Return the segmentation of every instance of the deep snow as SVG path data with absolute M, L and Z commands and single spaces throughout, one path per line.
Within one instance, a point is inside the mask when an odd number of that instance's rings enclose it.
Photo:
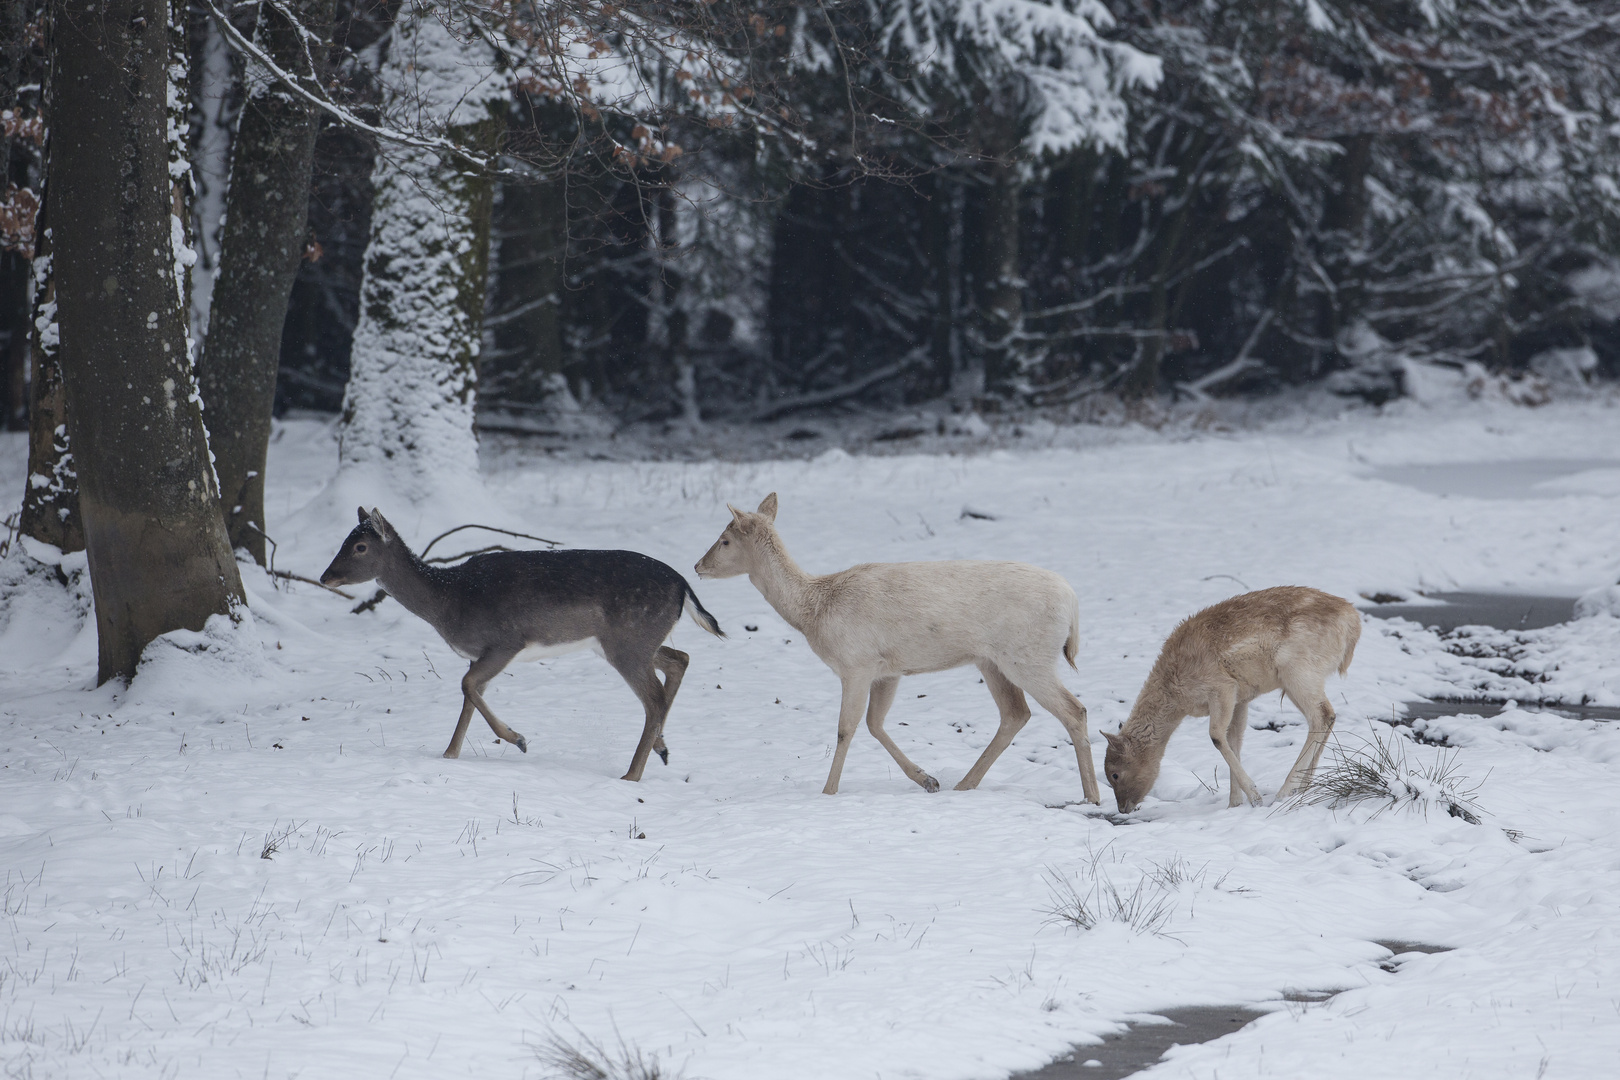
M 694 1078 L 991 1078 L 1034 1067 L 1140 1013 L 1187 1004 L 1256 1004 L 1274 1011 L 1235 1036 L 1174 1052 L 1148 1076 L 1608 1076 L 1620 1050 L 1620 725 L 1568 719 L 1522 704 L 1545 699 L 1620 704 L 1620 618 L 1605 613 L 1547 630 L 1438 636 L 1411 623 L 1369 619 L 1348 678 L 1328 684 L 1347 748 L 1414 696 L 1478 694 L 1522 703 L 1494 717 L 1419 721 L 1414 763 L 1446 754 L 1478 787 L 1484 822 L 1369 808 L 1226 808 L 1225 775 L 1197 719 L 1180 729 L 1153 795 L 1127 825 L 1082 805 L 1073 756 L 1056 721 L 1040 711 L 976 792 L 924 794 L 863 731 L 851 751 L 839 796 L 821 796 L 837 717 L 838 682 L 743 579 L 693 584 L 732 638 L 719 642 L 684 622 L 672 641 L 693 659 L 666 733 L 673 757 L 636 786 L 619 781 L 640 730 L 640 708 L 615 674 L 590 653 L 511 667 L 487 695 L 531 752 L 496 744 L 479 720 L 461 761 L 439 759 L 455 721 L 461 664 L 431 630 L 390 601 L 365 616 L 334 595 L 243 568 L 253 616 L 244 633 L 181 634 L 156 644 L 132 686 L 94 688 L 95 633 L 86 606 L 14 557 L 0 567 L 0 735 L 0 1064 L 17 1076 L 543 1076 L 536 1050 L 553 1032 L 635 1047 Z M 1575 596 L 1620 578 L 1620 445 L 1612 400 L 1527 409 L 1488 403 L 1401 407 L 1217 433 L 1182 428 L 1087 433 L 1082 447 L 739 462 L 556 461 L 504 440 L 465 506 L 379 505 L 414 544 L 481 510 L 577 546 L 629 547 L 689 570 L 738 506 L 780 492 L 780 532 L 812 573 L 871 559 L 1021 558 L 1064 573 L 1082 601 L 1080 670 L 1062 674 L 1090 711 L 1092 731 L 1117 729 L 1166 632 L 1185 614 L 1244 589 L 1302 582 L 1341 594 L 1504 589 Z M 277 429 L 266 501 L 281 568 L 317 575 L 351 525 L 356 491 L 322 491 L 337 463 L 331 428 L 303 419 Z M 996 725 L 991 699 L 967 669 L 904 680 L 887 727 L 909 754 L 948 787 L 973 761 Z M 1180 867 L 1162 935 L 1107 922 L 1084 933 L 1051 921 L 1053 879 L 1134 888 L 1145 874 Z M 1510 499 L 1427 490 L 1381 478 L 1389 467 L 1540 461 L 1578 458 L 1578 469 Z M 1273 697 L 1254 703 L 1244 757 L 1262 790 L 1275 792 L 1304 735 L 1303 719 Z M 1385 972 L 1379 938 L 1455 946 Z M 0 491 L 22 490 L 24 442 L 3 436 Z M 1323 1005 L 1283 1002 L 1286 990 L 1342 990 Z

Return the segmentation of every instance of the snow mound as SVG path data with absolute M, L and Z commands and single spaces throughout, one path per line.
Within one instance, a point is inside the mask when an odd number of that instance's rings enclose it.
M 269 674 L 254 617 L 246 607 L 238 607 L 229 614 L 211 615 L 201 631 L 176 630 L 161 635 L 148 644 L 130 688 L 130 698 L 152 704 L 160 701 L 192 711 L 203 711 L 217 706 L 229 685 L 259 679 Z
M 1575 602 L 1574 613 L 1576 620 L 1602 616 L 1620 617 L 1620 583 L 1590 590 L 1580 596 Z
M 92 664 L 95 656 L 95 633 L 92 597 L 85 552 L 64 554 L 56 548 L 24 536 L 0 562 L 0 671 L 28 671 L 47 665 L 70 664 L 83 659 L 86 646 Z

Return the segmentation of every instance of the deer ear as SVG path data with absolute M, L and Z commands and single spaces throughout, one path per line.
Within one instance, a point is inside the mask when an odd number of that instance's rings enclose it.
M 778 507 L 777 493 L 773 492 L 766 496 L 760 505 L 757 512 L 768 520 L 774 522 Z
M 362 525 L 368 521 L 368 513 L 363 506 L 357 508 L 358 520 Z
M 1124 745 L 1122 737 L 1118 734 L 1104 731 L 1101 733 L 1110 748 L 1117 751 L 1123 750 Z
M 391 525 L 377 509 L 373 508 L 368 519 L 369 523 L 375 528 L 385 544 L 391 544 L 397 541 L 398 537 Z
M 739 510 L 735 507 L 728 503 L 727 507 L 736 522 L 741 522 L 745 516 L 743 512 Z

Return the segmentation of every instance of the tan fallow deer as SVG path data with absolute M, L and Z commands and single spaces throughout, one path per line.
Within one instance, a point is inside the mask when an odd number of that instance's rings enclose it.
M 1211 606 L 1183 621 L 1169 636 L 1119 734 L 1103 733 L 1108 745 L 1103 768 L 1122 814 L 1135 810 L 1155 782 L 1171 735 L 1186 716 L 1208 716 L 1210 737 L 1230 769 L 1229 806 L 1237 806 L 1244 795 L 1255 805 L 1262 797 L 1239 761 L 1249 702 L 1264 694 L 1281 689 L 1306 718 L 1310 727 L 1305 744 L 1276 796 L 1280 801 L 1310 782 L 1336 717 L 1325 691 L 1326 676 L 1334 670 L 1346 674 L 1362 629 L 1360 613 L 1344 599 L 1310 588 L 1289 585 L 1247 593 Z
M 868 728 L 910 779 L 932 793 L 939 783 L 908 759 L 882 727 L 902 676 L 976 664 L 1000 712 L 1000 726 L 987 747 L 955 788 L 973 790 L 1030 717 L 1026 692 L 1057 717 L 1072 738 L 1086 800 L 1097 804 L 1099 795 L 1087 733 L 1086 710 L 1057 677 L 1060 656 L 1073 666 L 1078 646 L 1078 601 L 1070 585 L 1056 573 L 1018 562 L 954 561 L 861 564 L 830 575 L 808 575 L 790 556 L 774 524 L 779 502 L 772 492 L 753 514 L 731 508 L 733 519 L 694 569 L 700 578 L 723 578 L 746 574 L 772 607 L 805 637 L 811 648 L 842 680 L 842 696 L 834 757 L 823 793 L 836 794 L 849 745 L 865 709 Z

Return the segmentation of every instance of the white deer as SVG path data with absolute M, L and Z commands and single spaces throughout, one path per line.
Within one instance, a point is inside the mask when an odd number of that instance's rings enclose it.
M 1282 800 L 1310 782 L 1336 717 L 1325 691 L 1326 676 L 1336 668 L 1342 677 L 1350 665 L 1362 626 L 1360 613 L 1344 599 L 1310 588 L 1289 585 L 1247 593 L 1211 606 L 1184 620 L 1169 636 L 1119 734 L 1103 733 L 1108 744 L 1104 768 L 1121 813 L 1133 812 L 1154 784 L 1171 735 L 1186 716 L 1208 716 L 1210 737 L 1230 769 L 1229 806 L 1238 806 L 1242 795 L 1258 805 L 1261 795 L 1239 761 L 1249 702 L 1280 688 L 1306 717 L 1310 728 L 1305 744 L 1276 797 Z
M 1078 601 L 1068 582 L 1053 572 L 1017 562 L 961 561 L 862 564 L 822 577 L 805 573 L 789 555 L 775 527 L 778 499 L 772 492 L 753 514 L 730 508 L 734 519 L 694 568 L 700 579 L 746 575 L 775 610 L 804 636 L 812 649 L 842 680 L 842 694 L 835 754 L 823 793 L 836 795 L 848 748 L 865 708 L 869 730 L 911 779 L 932 793 L 939 783 L 908 759 L 882 726 L 902 676 L 976 664 L 1000 711 L 1000 726 L 985 750 L 956 787 L 972 790 L 1029 719 L 1026 691 L 1061 721 L 1072 739 L 1087 801 L 1100 802 L 1083 706 L 1057 677 L 1059 655 L 1073 666 L 1078 644 Z

